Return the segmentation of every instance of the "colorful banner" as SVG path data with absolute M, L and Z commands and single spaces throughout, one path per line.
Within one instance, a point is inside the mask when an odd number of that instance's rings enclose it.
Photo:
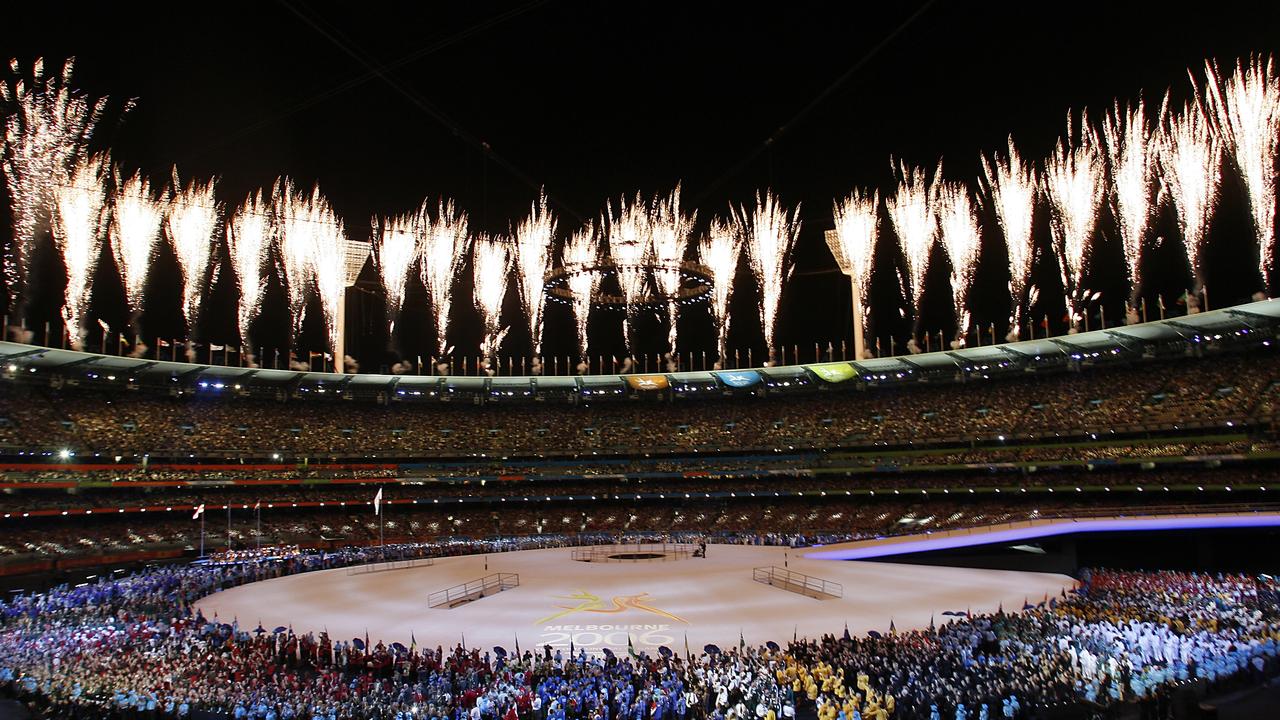
M 734 371 L 716 371 L 713 374 L 719 381 L 730 387 L 737 388 L 744 388 L 753 386 L 761 382 L 761 377 L 759 373 L 753 370 L 738 370 Z
M 829 363 L 806 365 L 804 367 L 826 382 L 835 383 L 846 381 L 855 377 L 857 372 L 851 364 L 846 362 L 837 362 L 835 363 Z
M 624 377 L 632 389 L 643 391 L 663 390 L 669 387 L 669 383 L 668 378 L 664 375 L 629 375 Z

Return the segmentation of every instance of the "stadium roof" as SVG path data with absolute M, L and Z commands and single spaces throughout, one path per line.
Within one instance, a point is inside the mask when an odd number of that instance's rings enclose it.
M 642 393 L 670 389 L 679 392 L 754 390 L 759 386 L 784 391 L 789 388 L 831 386 L 849 382 L 881 385 L 933 380 L 951 381 L 966 375 L 1032 371 L 1041 367 L 1061 367 L 1180 354 L 1232 343 L 1267 342 L 1280 326 L 1280 300 L 1265 300 L 1198 314 L 1049 338 L 892 357 L 744 370 L 565 376 L 457 376 L 349 374 L 238 367 L 119 356 L 0 342 L 0 371 L 7 377 L 42 378 L 74 384 L 123 384 L 184 389 L 228 390 L 246 392 L 278 391 L 369 396 L 385 393 L 387 397 L 536 396 L 549 392 L 595 394 Z

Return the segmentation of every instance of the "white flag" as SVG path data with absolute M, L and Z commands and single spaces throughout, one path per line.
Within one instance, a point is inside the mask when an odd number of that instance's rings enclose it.
M 201 503 L 196 509 L 192 517 L 193 520 L 200 518 L 204 514 L 205 510 L 205 504 Z
M 373 504 L 375 509 L 375 514 L 380 514 L 380 508 L 383 496 L 383 491 L 380 487 L 373 500 Z

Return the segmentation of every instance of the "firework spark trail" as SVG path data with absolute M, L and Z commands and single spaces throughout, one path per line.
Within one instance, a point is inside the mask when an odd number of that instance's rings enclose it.
M 545 277 L 550 266 L 552 247 L 556 230 L 556 220 L 549 211 L 546 195 L 542 192 L 537 203 L 532 206 L 530 215 L 517 226 L 515 233 L 515 265 L 518 293 L 526 313 L 535 361 L 541 354 L 543 330 L 543 315 L 546 301 L 544 289 Z
M 439 204 L 437 214 L 429 219 L 424 238 L 425 243 L 420 256 L 420 278 L 429 295 L 436 324 L 438 357 L 443 358 L 446 352 L 446 339 L 450 313 L 453 283 L 464 265 L 469 244 L 467 214 L 456 210 L 451 200 L 442 200 Z
M 61 186 L 55 191 L 54 238 L 65 265 L 67 278 L 62 313 L 72 346 L 80 350 L 83 346 L 83 322 L 87 313 L 91 296 L 93 271 L 96 266 L 107 224 L 108 204 L 105 184 L 109 170 L 107 160 L 101 156 L 91 156 L 77 162 L 67 185 Z
M 312 271 L 324 316 L 327 331 L 328 349 L 333 358 L 334 366 L 337 372 L 345 371 L 344 360 L 338 353 L 339 337 L 343 328 L 340 324 L 341 304 L 345 300 L 347 250 L 345 229 L 343 224 L 327 201 L 321 196 L 317 186 L 313 194 L 311 216 L 315 227 L 313 251 L 311 257 Z
M 865 324 L 870 315 L 869 290 L 878 233 L 878 217 L 879 195 L 876 190 L 869 194 L 856 189 L 848 197 L 835 203 L 834 210 L 835 229 L 838 243 L 832 250 L 838 253 L 837 264 L 842 268 L 850 271 L 854 288 L 861 300 L 862 316 L 854 321 Z
M 681 267 L 696 218 L 696 214 L 688 216 L 682 214 L 680 206 L 680 187 L 679 184 L 667 198 L 658 198 L 655 203 L 652 228 L 652 241 L 654 257 L 658 268 L 655 272 L 655 281 L 662 293 L 667 299 L 668 327 L 668 348 L 671 353 L 677 352 L 678 298 L 682 276 Z
M 647 268 L 652 256 L 652 219 L 647 207 L 638 194 L 635 201 L 629 205 L 625 198 L 620 199 L 618 213 L 614 215 L 611 206 L 607 207 L 607 220 L 609 252 L 626 306 L 626 316 L 623 323 L 624 345 L 629 352 L 634 351 L 632 344 L 632 325 L 638 302 L 643 294 L 647 277 Z
M 900 240 L 906 261 L 911 288 L 908 294 L 917 327 L 919 323 L 920 304 L 923 297 L 925 280 L 931 251 L 937 236 L 937 198 L 941 168 L 940 163 L 931 180 L 923 168 L 910 168 L 901 163 L 900 168 L 901 179 L 895 196 L 887 200 L 887 207 L 896 232 Z
M 744 240 L 750 262 L 760 288 L 764 334 L 770 362 L 774 360 L 776 323 L 783 286 L 791 271 L 790 256 L 800 229 L 799 206 L 789 215 L 770 190 L 762 196 L 757 192 L 755 207 L 749 214 L 745 207 L 740 207 L 735 215 L 736 230 Z
M 12 306 L 18 307 L 27 276 L 32 250 L 39 234 L 52 226 L 56 189 L 67 185 L 74 165 L 91 136 L 107 102 L 106 98 L 92 101 L 70 87 L 75 60 L 69 58 L 58 72 L 46 74 L 43 59 L 33 62 L 31 81 L 18 77 L 22 69 L 16 60 L 10 61 L 11 80 L 0 84 L 0 99 L 11 108 L 3 123 L 4 137 L 0 147 L 13 214 L 13 239 L 3 261 Z
M 1024 293 L 1030 284 L 1034 250 L 1032 227 L 1035 199 L 1040 180 L 1031 164 L 1023 161 L 1010 137 L 1008 141 L 1008 154 L 1002 158 L 996 152 L 989 161 L 985 155 L 981 158 L 989 202 L 994 205 L 995 213 L 1005 239 L 1009 259 L 1011 304 L 1010 337 L 1016 340 L 1021 318 L 1021 304 Z
M 1131 300 L 1136 302 L 1141 288 L 1139 264 L 1144 243 L 1143 239 L 1153 212 L 1154 172 L 1156 168 L 1156 149 L 1152 130 L 1146 116 L 1144 104 L 1140 99 L 1133 107 L 1121 108 L 1118 103 L 1103 119 L 1102 131 L 1112 178 L 1112 194 L 1131 283 Z
M 249 197 L 234 213 L 228 225 L 228 245 L 239 291 L 237 310 L 238 329 L 244 353 L 249 353 L 252 346 L 250 335 L 250 324 L 261 305 L 264 287 L 263 268 L 268 263 L 270 248 L 270 225 L 269 202 L 260 191 Z
M 1095 133 L 1089 128 L 1082 114 L 1079 142 L 1073 143 L 1072 121 L 1069 114 L 1067 136 L 1060 139 L 1045 166 L 1045 182 L 1047 194 L 1054 209 L 1053 245 L 1058 258 L 1066 300 L 1066 308 L 1073 327 L 1080 320 L 1083 300 L 1083 277 L 1090 240 L 1105 193 L 1104 168 Z
M 386 219 L 379 228 L 375 227 L 376 237 L 374 259 L 378 273 L 386 294 L 386 310 L 390 333 L 394 333 L 395 324 L 403 308 L 408 277 L 413 264 L 419 253 L 419 234 L 423 226 L 424 216 L 420 214 L 410 214 Z
M 1280 142 L 1280 81 L 1275 74 L 1272 60 L 1254 57 L 1247 66 L 1242 60 L 1230 78 L 1220 82 L 1218 69 L 1212 61 L 1206 63 L 1208 105 L 1226 149 L 1232 155 L 1245 181 L 1259 249 L 1260 270 L 1265 284 L 1275 251 L 1276 160 Z
M 981 237 L 975 208 L 968 188 L 960 183 L 944 183 L 939 191 L 939 215 L 941 239 L 951 264 L 950 284 L 956 315 L 956 339 L 962 344 L 969 327 L 971 316 L 968 300 L 972 287 L 980 249 Z
M 511 251 L 508 243 L 500 238 L 491 238 L 486 235 L 480 235 L 475 240 L 473 252 L 474 298 L 476 308 L 481 313 L 484 336 L 480 346 L 481 355 L 487 360 L 492 360 L 508 329 L 501 328 L 501 312 L 512 267 Z
M 179 263 L 183 287 L 183 314 L 187 324 L 189 338 L 195 338 L 203 298 L 212 272 L 214 235 L 219 226 L 219 210 L 215 195 L 215 180 L 203 184 L 192 182 L 185 187 L 181 187 L 175 169 L 173 183 L 175 191 L 168 208 L 165 225 Z
M 717 329 L 718 341 L 718 365 L 725 367 L 727 352 L 727 339 L 730 321 L 729 306 L 742 248 L 742 239 L 733 226 L 718 219 L 713 220 L 707 237 L 702 240 L 698 249 L 700 262 L 710 271 L 712 282 L 710 310 Z
M 135 315 L 141 312 L 146 279 L 154 251 L 161 238 L 161 232 L 167 200 L 157 199 L 154 195 L 148 181 L 139 174 L 135 175 L 118 185 L 111 222 L 110 240 L 111 250 L 122 277 L 130 312 Z
M 562 251 L 561 265 L 569 274 L 567 280 L 568 287 L 572 295 L 572 308 L 576 324 L 579 352 L 579 358 L 583 361 L 587 359 L 588 343 L 587 328 L 591 304 L 600 284 L 600 274 L 591 270 L 598 263 L 600 250 L 595 228 L 591 225 L 587 225 L 572 236 L 566 243 Z
M 1222 150 L 1220 141 L 1201 103 L 1194 101 L 1186 103 L 1179 114 L 1169 112 L 1167 100 L 1157 141 L 1161 180 L 1171 193 L 1186 253 L 1196 280 L 1198 293 L 1204 284 L 1203 264 L 1206 247 L 1205 234 L 1217 197 L 1221 174 Z
M 277 220 L 284 279 L 289 300 L 291 327 L 290 347 L 294 346 L 299 336 L 305 316 L 306 301 L 309 289 L 314 283 L 312 275 L 312 259 L 316 245 L 313 209 L 319 196 L 318 186 L 310 197 L 302 195 L 288 177 L 276 182 L 273 191 L 273 204 Z

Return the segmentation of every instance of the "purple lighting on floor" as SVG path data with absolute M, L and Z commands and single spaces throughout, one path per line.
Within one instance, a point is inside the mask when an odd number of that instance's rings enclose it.
M 1280 526 L 1280 514 L 1254 514 L 1238 516 L 1217 516 L 1150 518 L 1066 520 L 1057 521 L 1038 526 L 1020 527 L 967 534 L 923 538 L 915 540 L 860 547 L 835 548 L 806 554 L 805 558 L 827 560 L 862 560 L 974 546 L 1019 542 L 1039 538 L 1080 533 L 1251 528 Z

